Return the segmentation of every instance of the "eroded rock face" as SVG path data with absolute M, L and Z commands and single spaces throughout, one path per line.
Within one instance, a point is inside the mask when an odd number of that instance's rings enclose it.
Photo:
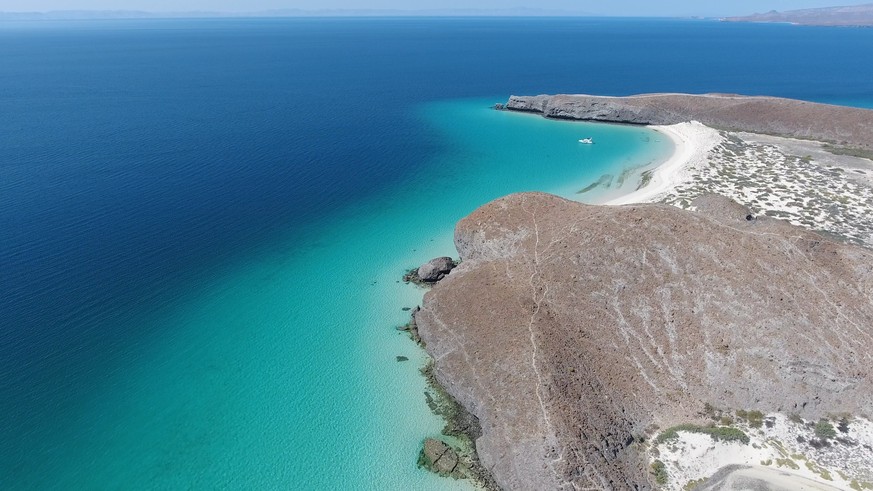
M 826 141 L 863 149 L 873 149 L 873 110 L 843 107 L 775 97 L 753 97 L 725 94 L 648 94 L 628 97 L 614 97 L 583 95 L 567 95 L 511 96 L 504 108 L 511 110 L 537 112 L 552 118 L 571 119 L 638 124 L 669 125 L 694 120 L 712 127 Z
M 480 420 L 483 435 L 476 441 L 480 459 L 503 489 L 570 489 L 589 486 L 605 489 L 649 489 L 648 474 L 632 442 L 652 424 L 666 426 L 697 419 L 705 403 L 718 407 L 794 412 L 811 420 L 827 413 L 872 413 L 873 399 L 873 254 L 865 249 L 833 242 L 815 234 L 766 217 L 747 220 L 748 210 L 724 198 L 708 195 L 697 202 L 698 213 L 661 205 L 609 207 L 588 206 L 538 192 L 503 197 L 478 209 L 458 224 L 454 240 L 464 262 L 427 294 L 416 318 L 421 336 L 436 361 L 436 376 L 449 392 Z
M 451 257 L 439 257 L 431 260 L 419 267 L 418 272 L 418 276 L 421 281 L 429 283 L 433 283 L 442 280 L 457 265 Z

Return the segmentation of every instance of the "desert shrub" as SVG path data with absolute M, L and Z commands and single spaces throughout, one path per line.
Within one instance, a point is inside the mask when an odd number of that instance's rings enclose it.
M 828 470 L 818 465 L 813 462 L 807 461 L 805 464 L 808 469 L 812 472 L 819 475 L 823 479 L 829 481 L 833 481 L 833 478 Z
M 717 427 L 715 428 L 706 428 L 704 433 L 709 434 L 715 441 L 738 441 L 744 444 L 748 444 L 750 440 L 748 436 L 742 431 L 736 428 L 724 427 Z
M 705 483 L 706 482 L 706 478 L 700 478 L 702 479 L 692 480 L 685 484 L 684 488 L 683 486 L 683 491 L 690 491 Z
M 823 419 L 816 423 L 814 428 L 814 432 L 817 437 L 821 439 L 828 439 L 836 437 L 836 431 L 833 426 L 829 421 Z
M 661 443 L 679 438 L 677 433 L 681 431 L 696 433 L 707 434 L 714 440 L 728 442 L 737 441 L 747 445 L 750 441 L 749 437 L 742 431 L 736 428 L 722 426 L 718 427 L 705 427 L 693 424 L 684 424 L 669 428 L 660 434 L 655 440 L 656 443 Z
M 764 416 L 762 412 L 755 410 L 747 412 L 747 418 L 749 426 L 753 428 L 761 428 L 763 425 L 763 420 Z
M 651 468 L 653 473 L 657 484 L 662 486 L 668 483 L 669 478 L 666 466 L 661 460 L 656 460 L 652 463 Z

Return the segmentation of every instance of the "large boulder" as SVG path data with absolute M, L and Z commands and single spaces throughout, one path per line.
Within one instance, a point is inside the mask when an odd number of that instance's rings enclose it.
M 438 257 L 427 262 L 419 267 L 418 272 L 419 279 L 424 282 L 433 283 L 443 279 L 456 265 L 455 261 L 449 257 Z
M 432 471 L 445 476 L 451 475 L 457 468 L 459 461 L 457 453 L 448 445 L 442 441 L 428 437 L 424 442 L 421 463 Z

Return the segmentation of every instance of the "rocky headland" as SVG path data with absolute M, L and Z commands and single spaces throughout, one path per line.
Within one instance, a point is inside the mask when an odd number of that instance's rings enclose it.
M 509 110 L 535 112 L 551 118 L 648 125 L 671 125 L 694 120 L 717 129 L 765 134 L 821 141 L 850 148 L 873 150 L 873 111 L 869 110 L 772 97 L 755 97 L 726 94 L 646 94 L 637 96 L 617 97 L 582 95 L 559 95 L 511 96 L 504 107 Z
M 653 430 L 700 419 L 708 406 L 790 412 L 811 420 L 833 413 L 873 414 L 873 299 L 873 255 L 869 250 L 833 241 L 775 219 L 751 217 L 749 210 L 725 198 L 707 195 L 695 201 L 696 213 L 656 204 L 614 207 L 585 205 L 540 193 L 510 195 L 483 206 L 457 225 L 455 241 L 463 263 L 425 295 L 424 304 L 416 316 L 419 332 L 436 362 L 435 375 L 449 393 L 480 419 L 483 435 L 475 442 L 482 463 L 504 489 L 649 489 L 651 485 L 642 443 Z
M 415 317 L 418 332 L 434 359 L 433 376 L 447 392 L 480 421 L 481 434 L 475 436 L 479 460 L 502 489 L 695 489 L 732 489 L 754 477 L 761 489 L 791 489 L 812 480 L 819 489 L 873 489 L 873 353 L 873 163 L 866 158 L 873 147 L 873 111 L 765 97 L 661 94 L 621 98 L 586 96 L 512 96 L 504 109 L 539 113 L 547 117 L 634 124 L 673 125 L 657 129 L 688 137 L 679 151 L 678 174 L 655 193 L 631 195 L 660 203 L 591 206 L 540 193 L 512 194 L 481 207 L 457 225 L 454 241 L 462 262 L 429 291 Z

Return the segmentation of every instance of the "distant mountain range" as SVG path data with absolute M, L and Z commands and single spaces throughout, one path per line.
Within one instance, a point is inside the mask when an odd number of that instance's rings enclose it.
M 590 12 L 528 8 L 491 9 L 439 9 L 417 10 L 339 9 L 305 10 L 301 9 L 287 9 L 245 12 L 188 11 L 178 12 L 152 12 L 128 10 L 109 10 L 101 11 L 79 10 L 36 12 L 0 12 L 0 20 L 74 20 L 97 19 L 138 19 L 161 18 L 220 18 L 243 17 L 392 17 L 415 16 L 438 17 L 497 17 L 501 16 L 512 17 L 587 16 L 594 15 Z
M 873 26 L 873 4 L 865 4 L 861 5 L 794 10 L 782 12 L 773 11 L 739 17 L 729 17 L 722 20 L 733 22 L 771 22 L 790 23 L 802 25 L 837 26 Z

